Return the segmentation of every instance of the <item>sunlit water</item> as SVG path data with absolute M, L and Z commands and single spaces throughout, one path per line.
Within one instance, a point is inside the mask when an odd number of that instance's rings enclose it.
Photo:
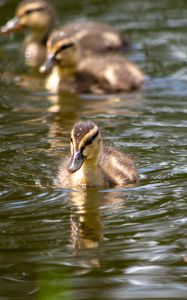
M 186 29 L 187 1 L 145 1 L 69 1 L 65 4 L 55 0 L 62 21 L 84 16 L 106 21 L 120 29 L 134 42 L 134 50 L 128 57 L 138 63 L 148 76 L 144 91 L 122 96 L 110 95 L 101 98 L 84 95 L 63 94 L 58 97 L 47 95 L 43 87 L 44 80 L 26 69 L 23 65 L 18 48 L 23 35 L 19 34 L 12 37 L 0 37 L 1 78 L 0 83 L 0 150 L 1 154 L 0 167 L 1 194 L 0 207 L 0 299 L 94 299 L 149 299 L 153 298 L 180 299 L 187 299 L 187 242 L 186 238 L 187 226 L 186 202 L 187 198 L 186 178 L 187 170 L 187 101 L 187 48 Z M 59 161 L 69 152 L 69 133 L 74 123 L 80 119 L 96 121 L 100 127 L 105 142 L 131 154 L 135 158 L 141 179 L 138 185 L 130 188 L 105 190 L 96 188 L 79 191 L 56 189 L 53 183 Z M 12 15 L 17 1 L 0 1 L 1 25 Z M 15 80 L 16 76 L 22 76 L 23 80 Z

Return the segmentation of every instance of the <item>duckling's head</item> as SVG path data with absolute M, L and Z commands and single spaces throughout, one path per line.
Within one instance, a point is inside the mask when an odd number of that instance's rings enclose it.
M 71 156 L 70 161 L 67 168 L 70 173 L 73 173 L 80 169 L 83 164 L 88 164 L 88 163 L 92 166 L 96 165 L 98 161 L 100 155 L 102 144 L 102 142 L 101 135 L 97 126 L 94 122 L 90 121 L 85 121 L 87 122 L 79 122 L 75 124 L 72 130 L 71 135 Z
M 1 28 L 1 34 L 5 34 L 26 28 L 28 28 L 32 31 L 38 31 L 40 32 L 45 31 L 49 31 L 49 30 L 53 25 L 55 17 L 55 12 L 53 7 L 47 2 L 43 0 L 25 0 L 20 2 L 16 9 L 15 17 L 9 21 L 8 21 L 6 25 Z
M 47 42 L 47 58 L 43 65 L 39 68 L 41 73 L 46 73 L 50 71 L 56 65 L 60 67 L 60 68 L 69 67 L 75 66 L 77 62 L 78 58 L 78 53 L 76 41 L 72 37 L 67 35 L 62 31 L 55 30 L 50 36 Z

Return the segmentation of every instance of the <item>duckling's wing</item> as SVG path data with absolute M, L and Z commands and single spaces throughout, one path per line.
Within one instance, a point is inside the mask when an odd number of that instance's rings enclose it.
M 82 69 L 77 68 L 75 76 L 76 80 L 75 79 L 76 85 L 76 90 L 80 93 L 88 93 L 90 92 L 94 94 L 103 94 L 104 92 L 101 84 L 99 79 L 97 75 L 96 75 L 88 69 L 86 68 L 80 68 Z
M 90 91 L 90 92 L 98 94 L 102 94 L 108 92 L 108 93 L 113 91 L 113 88 L 110 81 L 105 75 L 105 73 L 110 64 L 108 60 L 104 57 L 103 57 L 99 56 L 90 56 L 83 59 L 78 63 L 76 74 L 79 87 L 85 88 L 81 91 L 83 92 Z M 84 83 L 84 85 L 82 84 L 80 83 Z
M 99 55 L 91 56 L 81 60 L 77 67 L 77 71 L 79 75 L 87 74 L 87 76 L 91 77 L 98 89 L 108 93 L 115 92 L 129 91 L 137 89 L 141 87 L 144 81 L 144 75 L 140 69 L 134 64 L 126 60 L 120 55 L 109 55 L 103 56 Z
M 102 156 L 101 157 L 100 164 L 105 173 L 110 175 L 110 178 L 117 184 L 122 185 L 128 183 L 133 183 L 137 182 L 138 178 L 137 170 L 136 169 L 133 160 L 128 155 L 121 152 L 111 147 L 105 147 L 103 150 Z

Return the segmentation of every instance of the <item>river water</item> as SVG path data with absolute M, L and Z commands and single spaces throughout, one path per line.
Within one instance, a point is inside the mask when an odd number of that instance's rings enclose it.
M 187 190 L 186 186 L 187 172 L 187 47 L 186 30 L 187 0 L 160 0 L 156 1 L 142 0 L 126 1 L 122 0 L 110 1 L 89 0 L 71 1 L 67 3 L 56 0 L 54 3 L 58 9 L 59 23 L 83 17 L 104 21 L 120 29 L 133 43 L 133 50 L 128 56 L 140 66 L 147 75 L 147 80 L 143 91 L 125 95 L 108 95 L 104 97 L 63 93 L 59 96 L 47 94 L 44 88 L 44 78 L 25 68 L 19 49 L 23 36 L 19 33 L 10 37 L 0 37 L 0 134 L 1 138 L 0 149 L 1 154 L 0 165 L 0 300 L 27 299 L 47 300 L 68 299 L 110 300 L 127 299 L 187 299 Z M 53 182 L 60 159 L 69 152 L 69 135 L 73 124 L 80 119 L 93 120 L 100 126 L 104 142 L 130 154 L 135 158 L 141 179 L 137 186 L 119 189 L 101 189 L 97 188 L 80 191 L 55 188 Z M 0 21 L 2 26 L 13 14 L 17 1 L 0 0 Z

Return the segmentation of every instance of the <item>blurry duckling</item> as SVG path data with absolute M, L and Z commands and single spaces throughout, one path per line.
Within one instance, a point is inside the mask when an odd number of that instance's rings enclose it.
M 54 9 L 51 4 L 45 1 L 41 0 L 25 0 L 20 2 L 16 9 L 15 17 L 7 22 L 5 26 L 1 27 L 0 34 L 6 34 L 17 31 L 25 29 L 29 29 L 29 32 L 25 39 L 23 46 L 25 61 L 26 64 L 32 67 L 37 67 L 41 65 L 45 59 L 46 55 L 46 42 L 50 32 L 54 25 L 55 13 Z
M 111 147 L 103 147 L 102 138 L 98 127 L 94 122 L 90 121 L 83 122 L 82 121 L 75 124 L 71 133 L 71 157 L 62 162 L 59 168 L 56 181 L 56 185 L 59 187 L 75 187 L 73 186 L 88 187 L 100 186 L 107 187 L 117 185 L 122 186 L 138 182 L 138 174 L 133 162 L 129 156 Z
M 56 14 L 53 6 L 44 0 L 23 0 L 17 6 L 14 18 L 7 22 L 7 24 L 0 29 L 0 34 L 7 34 L 18 30 L 29 29 L 29 33 L 24 42 L 25 61 L 27 65 L 34 67 L 40 66 L 43 62 L 45 58 L 46 44 L 48 37 L 54 26 L 56 17 Z M 128 49 L 130 44 L 122 35 L 119 31 L 106 24 L 92 21 L 83 21 L 75 21 L 66 25 L 62 26 L 59 30 L 68 34 L 72 34 L 73 35 L 79 32 L 79 39 L 81 47 L 88 51 L 97 52 L 101 52 L 112 51 L 122 49 Z
M 78 92 L 80 93 L 89 92 L 96 94 L 114 93 L 128 91 L 133 91 L 141 88 L 144 82 L 144 74 L 135 64 L 129 61 L 122 56 L 115 54 L 110 54 L 100 55 L 102 54 L 84 55 L 80 46 L 78 39 L 79 33 L 75 36 L 68 35 L 63 32 L 55 31 L 50 36 L 47 43 L 47 58 L 44 64 L 40 68 L 40 73 L 45 73 L 51 71 L 46 81 L 46 88 L 53 92 L 59 92 L 66 89 Z

